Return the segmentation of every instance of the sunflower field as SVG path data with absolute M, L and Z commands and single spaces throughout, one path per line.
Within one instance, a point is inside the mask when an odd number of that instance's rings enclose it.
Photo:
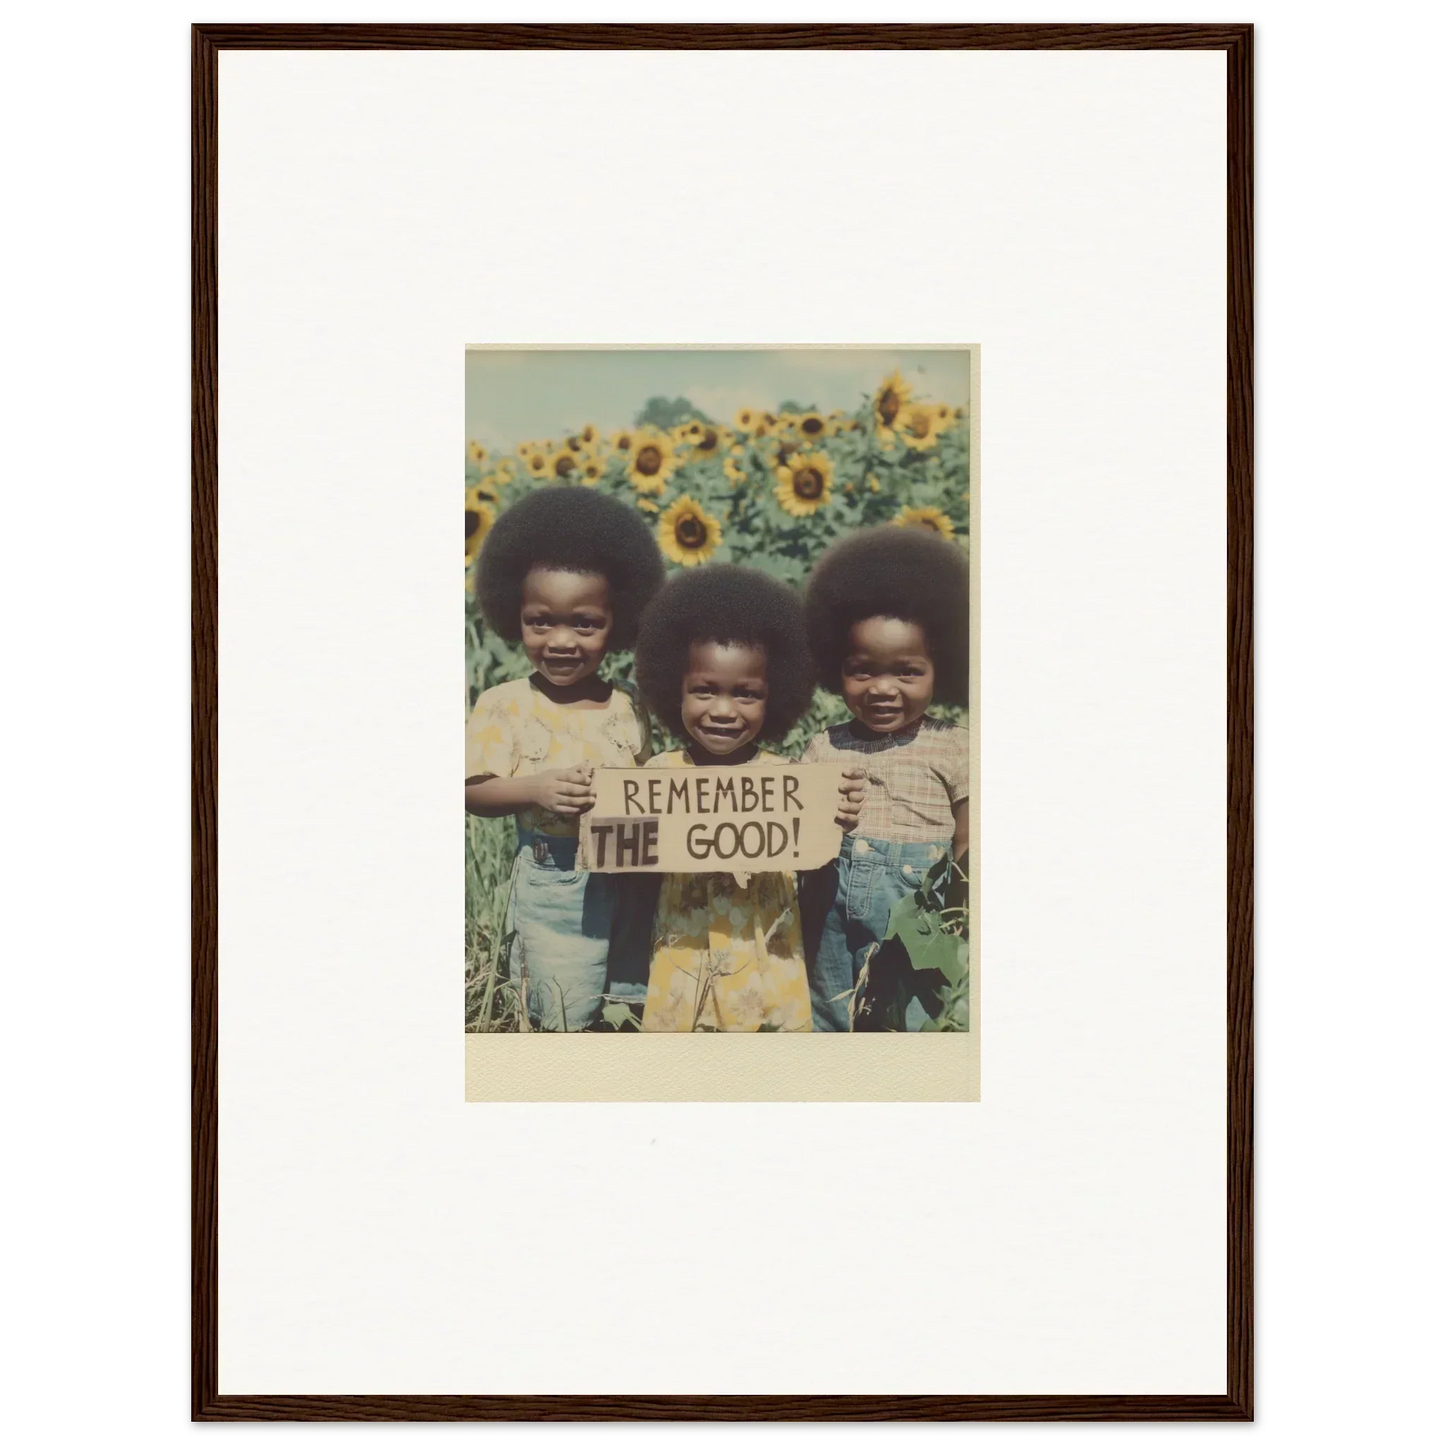
M 842 535 L 877 524 L 925 527 L 967 549 L 969 528 L 969 433 L 966 408 L 918 395 L 896 370 L 850 412 L 828 411 L 786 400 L 770 411 L 745 408 L 726 421 L 705 416 L 685 400 L 650 399 L 633 426 L 606 434 L 590 424 L 558 437 L 522 442 L 506 454 L 494 454 L 472 441 L 466 455 L 466 662 L 468 711 L 482 690 L 530 672 L 524 650 L 487 632 L 471 604 L 473 562 L 497 516 L 519 497 L 541 486 L 592 486 L 635 507 L 652 523 L 669 572 L 719 561 L 751 566 L 800 588 L 825 547 Z M 496 969 L 502 909 L 514 846 L 511 820 L 467 819 L 467 1028 L 471 1031 L 516 1027 Z M 811 710 L 777 750 L 797 758 L 812 735 L 849 715 L 839 698 L 819 688 Z M 604 677 L 630 677 L 631 653 L 614 653 L 603 666 Z M 657 751 L 679 745 L 658 730 L 653 741 Z

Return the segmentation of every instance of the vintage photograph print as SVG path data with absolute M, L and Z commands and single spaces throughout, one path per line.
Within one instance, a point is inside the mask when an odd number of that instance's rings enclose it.
M 466 356 L 466 821 L 465 1028 L 468 1033 L 968 1032 L 977 960 L 970 957 L 970 518 L 977 349 L 778 349 L 468 349 Z

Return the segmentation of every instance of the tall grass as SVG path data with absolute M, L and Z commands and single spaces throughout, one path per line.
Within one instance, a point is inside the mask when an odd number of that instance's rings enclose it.
M 466 818 L 465 862 L 466 874 L 465 983 L 465 1030 L 476 1033 L 519 1030 L 520 1014 L 516 990 L 507 977 L 505 923 L 511 873 L 516 849 L 515 822 L 511 819 Z

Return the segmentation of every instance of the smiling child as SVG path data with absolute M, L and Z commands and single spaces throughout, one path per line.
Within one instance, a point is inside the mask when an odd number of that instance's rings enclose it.
M 636 655 L 636 679 L 650 707 L 686 747 L 651 758 L 647 767 L 770 766 L 789 760 L 759 747 L 759 741 L 782 739 L 810 705 L 813 683 L 801 602 L 788 587 L 762 573 L 730 565 L 716 564 L 672 577 L 644 613 Z M 813 1024 L 795 883 L 792 873 L 764 872 L 749 875 L 687 873 L 664 875 L 654 924 L 652 958 L 642 1027 L 652 1031 L 808 1031 Z M 851 826 L 861 796 L 846 782 L 838 822 Z
M 814 1029 L 846 1032 L 850 1027 L 849 1003 L 868 955 L 887 933 L 892 905 L 919 887 L 929 868 L 947 853 L 962 860 L 968 845 L 968 732 L 927 715 L 932 702 L 968 704 L 968 581 L 966 560 L 955 545 L 924 529 L 885 525 L 857 533 L 829 547 L 810 577 L 806 603 L 809 640 L 825 687 L 841 694 L 854 718 L 812 739 L 802 760 L 862 763 L 868 780 L 855 832 L 845 836 L 837 863 L 806 877 Z M 903 1026 L 914 1031 L 941 1007 L 929 980 L 920 976 Z
M 636 766 L 650 755 L 649 725 L 633 693 L 599 678 L 598 668 L 608 651 L 632 645 L 641 610 L 662 581 L 663 563 L 652 534 L 636 513 L 609 498 L 581 488 L 546 487 L 521 499 L 503 514 L 486 538 L 478 561 L 477 600 L 489 627 L 505 640 L 520 641 L 535 672 L 487 690 L 478 698 L 467 727 L 466 804 L 469 813 L 486 817 L 516 815 L 518 843 L 508 903 L 509 975 L 522 996 L 530 1027 L 552 1031 L 577 1031 L 597 1022 L 607 981 L 609 946 L 620 893 L 615 877 L 577 868 L 579 816 L 594 804 L 593 771 L 597 766 Z

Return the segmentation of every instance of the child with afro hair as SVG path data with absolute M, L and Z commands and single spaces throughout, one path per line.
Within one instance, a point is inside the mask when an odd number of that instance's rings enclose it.
M 930 703 L 968 703 L 968 576 L 966 559 L 956 546 L 930 530 L 889 524 L 854 533 L 829 547 L 811 574 L 805 610 L 810 643 L 824 686 L 841 695 L 853 718 L 812 738 L 802 760 L 860 762 L 868 780 L 855 832 L 845 837 L 837 862 L 805 877 L 805 899 L 814 1029 L 846 1032 L 863 965 L 887 933 L 892 905 L 919 887 L 930 867 L 947 854 L 960 861 L 968 848 L 969 732 L 928 715 Z M 913 994 L 894 1026 L 915 1030 L 941 1010 L 936 978 L 920 973 L 909 978 Z
M 547 487 L 522 498 L 503 513 L 485 539 L 477 563 L 476 597 L 486 624 L 502 639 L 521 643 L 534 670 L 531 675 L 487 689 L 477 700 L 466 729 L 466 807 L 482 818 L 516 815 L 518 844 L 507 910 L 508 967 L 532 1028 L 574 1032 L 596 1023 L 607 986 L 610 953 L 616 967 L 619 938 L 625 936 L 616 877 L 577 869 L 579 817 L 594 804 L 593 775 L 595 767 L 641 765 L 650 753 L 650 723 L 631 690 L 603 681 L 597 670 L 608 651 L 631 646 L 641 611 L 663 580 L 663 562 L 652 534 L 637 514 L 611 498 L 581 488 Z
M 771 767 L 789 760 L 759 747 L 759 740 L 781 740 L 809 707 L 814 685 L 801 600 L 784 584 L 760 572 L 724 563 L 672 576 L 644 613 L 635 661 L 637 681 L 649 705 L 685 746 L 652 758 L 647 767 Z M 642 1027 L 651 1031 L 808 1031 L 813 1023 L 795 882 L 792 873 L 766 872 L 751 874 L 664 874 L 654 922 L 652 955 Z M 855 813 L 861 794 L 851 799 L 846 782 L 839 814 Z

